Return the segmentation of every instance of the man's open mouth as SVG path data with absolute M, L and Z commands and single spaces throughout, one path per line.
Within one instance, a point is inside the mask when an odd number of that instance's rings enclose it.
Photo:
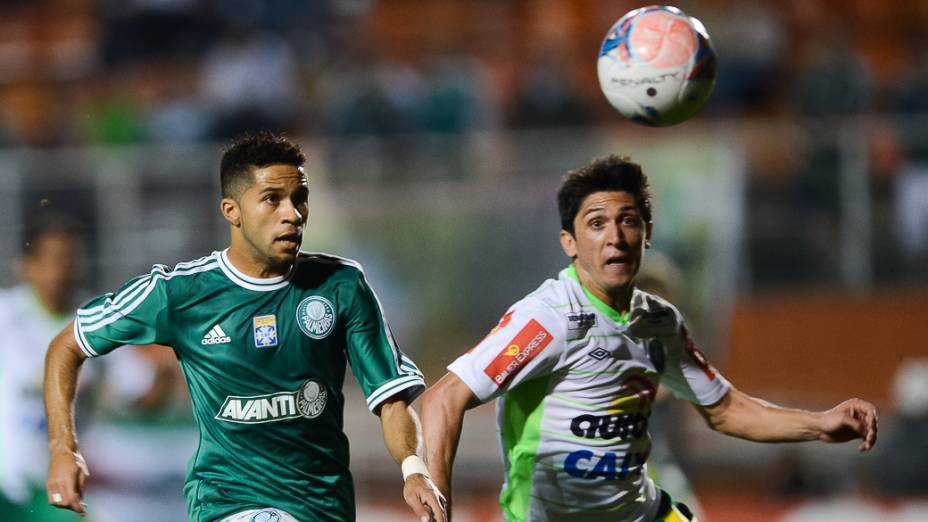
M 289 247 L 294 248 L 298 248 L 301 244 L 302 240 L 302 236 L 299 234 L 286 234 L 276 238 L 275 241 Z

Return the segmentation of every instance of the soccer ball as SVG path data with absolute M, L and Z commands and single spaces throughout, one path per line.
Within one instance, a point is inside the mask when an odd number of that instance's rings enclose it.
M 705 28 L 699 20 L 674 7 L 666 6 L 650 6 L 632 10 L 617 21 L 607 33 L 600 50 L 597 69 L 601 88 L 610 104 L 626 117 L 643 124 L 660 127 L 673 125 L 687 120 L 699 110 L 711 94 L 716 79 L 716 57 Z

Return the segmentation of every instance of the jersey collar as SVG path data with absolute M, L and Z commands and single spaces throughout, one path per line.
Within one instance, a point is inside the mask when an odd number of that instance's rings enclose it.
M 576 271 L 575 266 L 571 263 L 566 270 L 568 276 L 575 281 L 582 289 L 585 295 L 592 305 L 601 313 L 623 326 L 627 326 L 631 313 L 630 311 L 624 314 L 613 308 L 602 301 L 586 288 L 582 284 Z
M 257 278 L 249 276 L 236 269 L 228 258 L 228 248 L 218 253 L 219 267 L 227 277 L 240 287 L 255 291 L 271 291 L 280 289 L 288 285 L 291 277 L 294 272 L 295 264 L 286 275 L 267 278 Z

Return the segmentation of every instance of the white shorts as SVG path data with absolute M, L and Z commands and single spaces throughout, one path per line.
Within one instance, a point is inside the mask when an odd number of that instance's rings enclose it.
M 300 522 L 286 511 L 273 508 L 263 508 L 261 509 L 256 509 L 240 512 L 225 518 L 220 522 Z

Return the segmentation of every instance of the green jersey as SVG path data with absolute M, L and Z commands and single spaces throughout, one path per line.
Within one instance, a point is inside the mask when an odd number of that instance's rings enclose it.
M 81 349 L 92 358 L 126 344 L 162 344 L 172 346 L 185 374 L 200 435 L 199 448 L 189 462 L 185 491 L 191 521 L 213 521 L 237 512 L 270 506 L 284 510 L 301 520 L 354 520 L 354 504 L 347 438 L 343 431 L 343 385 L 346 363 L 350 365 L 372 411 L 389 398 L 399 396 L 410 402 L 425 388 L 422 373 L 395 345 L 376 297 L 356 262 L 330 255 L 302 253 L 287 276 L 262 279 L 249 277 L 232 267 L 225 250 L 172 268 L 156 264 L 150 273 L 132 280 L 115 292 L 93 299 L 77 312 L 75 336 Z

